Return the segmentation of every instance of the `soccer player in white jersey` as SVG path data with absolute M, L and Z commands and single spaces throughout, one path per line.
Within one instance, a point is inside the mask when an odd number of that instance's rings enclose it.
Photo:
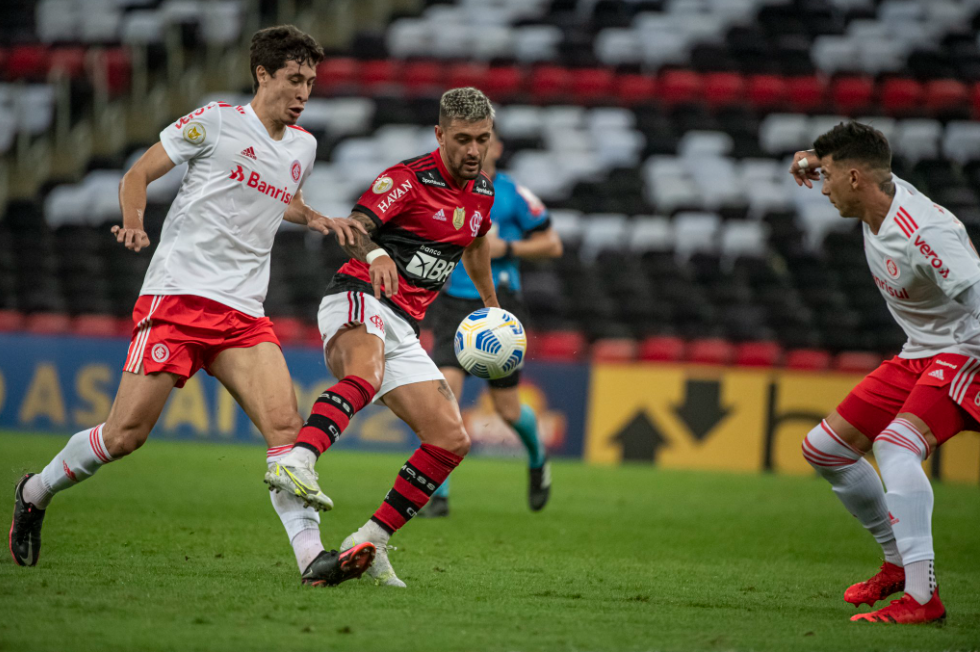
M 320 216 L 302 201 L 301 187 L 315 162 L 316 140 L 295 124 L 306 105 L 323 51 L 311 37 L 289 25 L 259 30 L 251 40 L 250 64 L 256 96 L 245 107 L 216 102 L 194 111 L 162 130 L 160 137 L 122 178 L 119 195 L 124 225 L 111 229 L 118 242 L 136 253 L 150 244 L 142 225 L 147 185 L 184 161 L 189 167 L 169 212 L 134 310 L 134 333 L 118 390 L 106 422 L 76 434 L 39 474 L 27 474 L 16 486 L 14 517 L 8 541 L 16 563 L 31 567 L 38 562 L 41 524 L 52 496 L 92 476 L 100 467 L 135 451 L 145 442 L 174 386 L 179 388 L 202 367 L 229 390 L 268 442 L 267 464 L 272 465 L 290 450 L 303 424 L 286 364 L 262 302 L 267 292 L 272 242 L 283 218 L 326 234 L 334 232 L 342 245 L 354 238 L 353 222 Z M 332 505 L 317 487 L 310 487 L 305 497 L 276 493 L 271 500 L 289 536 L 305 584 L 333 584 L 361 574 L 374 558 L 370 544 L 345 555 L 325 551 L 320 541 L 318 511 Z
M 799 185 L 809 186 L 823 174 L 822 192 L 843 216 L 862 221 L 866 256 L 874 282 L 908 339 L 900 354 L 887 361 L 861 381 L 826 419 L 808 434 L 802 444 L 804 458 L 830 483 L 838 497 L 882 547 L 885 561 L 876 575 L 847 589 L 843 598 L 856 606 L 874 603 L 904 589 L 904 596 L 875 611 L 855 615 L 851 620 L 891 623 L 921 623 L 944 620 L 946 612 L 938 593 L 931 526 L 933 491 L 921 464 L 937 447 L 961 431 L 980 429 L 980 290 L 980 260 L 962 224 L 951 213 L 891 174 L 891 151 L 885 137 L 872 127 L 851 122 L 840 124 L 816 140 L 814 151 L 796 153 L 790 170 Z M 864 456 L 872 448 L 881 473 L 881 480 Z

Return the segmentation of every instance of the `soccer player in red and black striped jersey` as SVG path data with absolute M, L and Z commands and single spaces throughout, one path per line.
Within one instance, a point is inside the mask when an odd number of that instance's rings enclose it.
M 360 198 L 350 217 L 364 226 L 369 235 L 356 233 L 344 248 L 353 258 L 337 272 L 320 307 L 318 318 L 328 368 L 340 381 L 320 396 L 292 451 L 266 477 L 270 485 L 302 497 L 305 485 L 314 486 L 313 466 L 316 459 L 336 441 L 354 414 L 374 399 L 383 403 L 411 427 L 423 443 L 403 466 L 380 507 L 366 524 L 342 543 L 342 551 L 369 541 L 378 551 L 369 573 L 379 585 L 405 586 L 392 569 L 387 554 L 389 537 L 417 513 L 468 452 L 470 443 L 454 396 L 442 374 L 418 342 L 419 322 L 460 260 L 475 285 L 485 306 L 499 307 L 492 279 L 487 235 L 494 196 L 492 180 L 481 170 L 492 136 L 494 110 L 488 98 L 476 88 L 456 88 L 445 93 L 441 99 L 436 151 L 401 163 L 384 171 Z

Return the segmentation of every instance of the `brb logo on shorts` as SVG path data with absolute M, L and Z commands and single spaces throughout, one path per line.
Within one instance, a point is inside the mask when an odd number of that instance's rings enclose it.
M 170 356 L 169 348 L 164 343 L 156 343 L 151 350 L 151 356 L 154 361 L 158 363 L 166 362 Z

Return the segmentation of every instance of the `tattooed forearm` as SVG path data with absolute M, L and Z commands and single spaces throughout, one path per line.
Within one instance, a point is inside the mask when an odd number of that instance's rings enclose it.
M 444 380 L 440 380 L 438 390 L 448 401 L 456 401 L 453 393 L 447 382 Z
M 895 185 L 892 180 L 889 178 L 880 182 L 879 185 L 880 190 L 890 197 L 894 197 L 895 193 Z
M 351 214 L 350 218 L 362 224 L 370 235 L 366 235 L 355 230 L 353 239 L 346 244 L 342 246 L 342 249 L 353 258 L 363 262 L 366 256 L 369 252 L 379 248 L 379 245 L 370 237 L 377 232 L 377 227 L 374 222 L 367 216 L 361 213 L 355 212 Z

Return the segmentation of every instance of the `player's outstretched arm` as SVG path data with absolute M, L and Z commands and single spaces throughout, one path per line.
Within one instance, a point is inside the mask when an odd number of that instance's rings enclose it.
M 113 226 L 111 230 L 116 239 L 128 249 L 137 252 L 150 245 L 150 241 L 144 230 L 143 218 L 146 205 L 146 191 L 149 184 L 173 169 L 175 165 L 159 141 L 145 152 L 122 178 L 119 189 L 119 199 L 123 222 L 122 226 Z
M 820 160 L 812 149 L 807 151 L 797 151 L 789 170 L 798 186 L 812 188 L 812 181 L 820 179 L 819 170 Z
M 486 307 L 500 307 L 496 294 L 492 277 L 490 251 L 490 242 L 486 235 L 474 239 L 465 249 L 462 256 L 462 262 L 469 277 L 473 282 Z
M 353 239 L 353 230 L 359 230 L 367 236 L 366 228 L 360 223 L 348 218 L 330 218 L 320 213 L 305 203 L 300 189 L 292 199 L 284 214 L 283 219 L 289 222 L 308 226 L 312 230 L 326 235 L 335 234 L 338 242 L 342 247 Z
M 511 254 L 519 258 L 530 259 L 557 258 L 563 255 L 563 246 L 559 235 L 551 226 L 544 230 L 533 232 L 523 240 L 511 243 Z
M 377 223 L 365 214 L 355 211 L 350 215 L 349 219 L 359 224 L 364 232 L 353 230 L 351 239 L 345 244 L 341 245 L 343 250 L 354 259 L 365 262 L 369 265 L 369 272 L 376 299 L 380 299 L 383 287 L 385 295 L 389 298 L 398 292 L 398 274 L 396 265 L 386 250 L 376 243 L 371 236 L 377 232 L 378 228 Z

